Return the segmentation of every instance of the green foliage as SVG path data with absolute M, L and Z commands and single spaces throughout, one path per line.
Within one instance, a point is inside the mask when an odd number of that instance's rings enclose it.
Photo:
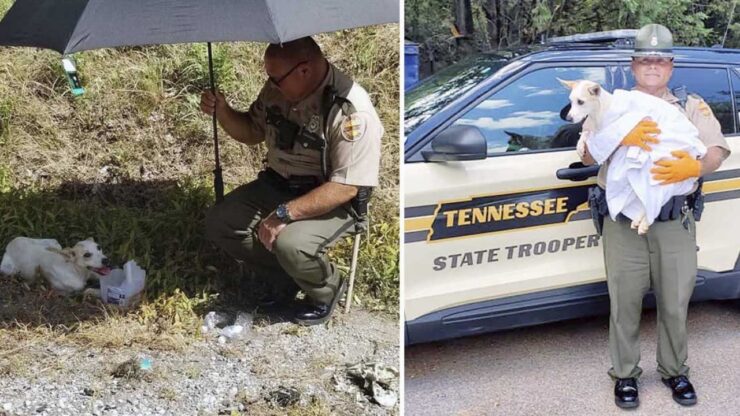
M 0 165 L 0 193 L 4 193 L 8 192 L 12 189 L 11 185 L 10 176 L 8 169 L 4 166 Z
M 204 239 L 203 218 L 213 200 L 212 181 L 213 155 L 211 119 L 199 112 L 200 93 L 209 86 L 206 45 L 197 44 L 132 47 L 86 51 L 75 55 L 85 92 L 82 97 L 72 97 L 57 52 L 27 48 L 0 48 L 0 186 L 0 249 L 17 235 L 54 238 L 67 245 L 92 235 L 117 264 L 133 258 L 148 271 L 148 299 L 173 296 L 178 289 L 189 296 L 218 293 L 237 272 L 234 262 Z M 398 300 L 398 169 L 399 152 L 398 25 L 388 25 L 317 36 L 318 41 L 331 61 L 356 79 L 370 94 L 385 127 L 380 185 L 373 200 L 374 229 L 360 259 L 357 294 L 374 307 L 396 311 Z M 265 45 L 256 43 L 221 43 L 213 45 L 215 81 L 235 109 L 246 110 L 266 80 L 262 61 Z M 262 166 L 264 146 L 246 147 L 232 140 L 221 130 L 221 159 L 227 191 L 253 179 Z M 346 244 L 332 254 L 341 264 L 349 263 Z
M 4 145 L 9 135 L 8 128 L 10 124 L 10 119 L 12 111 L 11 102 L 9 101 L 0 101 L 0 146 Z
M 705 3 L 707 4 L 703 8 L 703 12 L 708 16 L 704 24 L 709 28 L 713 28 L 711 44 L 720 44 L 725 41 L 724 46 L 732 48 L 740 48 L 740 7 L 738 7 L 737 0 L 716 0 Z
M 545 1 L 539 1 L 536 6 L 532 11 L 532 20 L 534 27 L 538 32 L 542 32 L 546 30 L 550 25 L 553 17 L 552 13 L 550 9 L 547 5 Z
M 188 330 L 192 332 L 195 328 L 199 328 L 202 320 L 193 311 L 198 310 L 207 305 L 214 299 L 213 295 L 210 296 L 202 293 L 198 296 L 193 296 L 189 297 L 177 288 L 168 296 L 161 296 L 150 303 L 143 305 L 140 309 L 137 318 L 140 323 L 151 326 L 155 325 L 162 329 L 166 328 L 171 330 L 173 328 L 180 330 Z
M 423 45 L 421 50 L 424 54 L 421 59 L 428 60 L 432 55 L 436 61 L 454 61 L 456 52 L 456 45 L 451 33 L 451 28 L 454 22 L 454 16 L 452 6 L 452 2 L 439 0 L 406 0 L 404 4 L 405 12 L 405 38 Z M 475 18 L 476 27 L 485 27 L 485 23 Z
M 15 236 L 33 236 L 58 239 L 63 246 L 69 246 L 92 235 L 113 262 L 120 265 L 130 259 L 134 259 L 148 272 L 148 289 L 154 293 L 163 292 L 169 293 L 181 288 L 191 293 L 210 289 L 216 275 L 205 268 L 210 264 L 225 268 L 229 263 L 203 240 L 203 215 L 212 199 L 212 193 L 206 184 L 178 184 L 148 185 L 130 184 L 107 188 L 96 195 L 75 195 L 75 190 L 40 192 L 14 190 L 0 194 L 0 246 L 4 247 Z
M 454 18 L 452 6 L 452 2 L 439 0 L 408 0 L 404 2 L 405 14 L 405 37 L 417 40 L 425 40 L 431 37 L 441 37 L 450 36 L 450 26 L 453 22 Z
M 190 91 L 194 91 L 198 92 L 204 89 L 210 88 L 210 76 L 207 58 L 207 44 L 194 44 L 188 46 L 184 59 L 179 64 L 176 72 L 172 78 L 180 81 L 180 83 L 175 82 L 171 86 L 179 89 L 185 88 Z M 226 85 L 230 86 L 234 85 L 237 80 L 233 62 L 229 55 L 229 49 L 222 47 L 212 47 L 212 60 L 214 76 L 214 81 L 217 85 L 222 86 Z
M 361 293 L 359 300 L 372 309 L 395 310 L 394 302 L 396 301 L 394 290 L 399 287 L 399 259 L 397 249 L 399 243 L 398 222 L 398 216 L 371 225 L 368 240 L 368 234 L 362 234 L 359 258 L 356 275 L 355 286 L 357 290 L 354 294 Z M 337 261 L 340 268 L 348 275 L 353 247 L 353 238 L 348 238 L 332 251 L 332 255 Z
M 422 59 L 428 61 L 433 56 L 435 70 L 457 61 L 471 52 L 470 46 L 480 51 L 540 42 L 543 38 L 617 29 L 638 28 L 649 23 L 659 23 L 671 29 L 676 44 L 690 46 L 710 46 L 721 43 L 730 22 L 730 14 L 734 14 L 728 31 L 725 47 L 740 48 L 740 9 L 735 7 L 735 0 L 655 0 L 651 1 L 631 0 L 585 0 L 581 1 L 561 0 L 471 0 L 476 33 L 468 40 L 456 40 L 451 37 L 450 26 L 454 21 L 453 2 L 445 0 L 407 0 L 405 4 L 407 26 L 405 32 L 406 39 L 422 44 Z

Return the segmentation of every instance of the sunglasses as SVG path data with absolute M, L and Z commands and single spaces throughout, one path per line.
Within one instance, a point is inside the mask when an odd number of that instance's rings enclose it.
M 638 57 L 633 58 L 633 62 L 635 62 L 641 65 L 651 65 L 666 66 L 673 62 L 673 58 L 663 57 Z
M 280 84 L 292 74 L 300 65 L 308 63 L 308 61 L 301 61 L 294 66 L 282 76 L 277 79 L 271 76 L 268 76 L 269 81 L 276 87 L 280 87 Z

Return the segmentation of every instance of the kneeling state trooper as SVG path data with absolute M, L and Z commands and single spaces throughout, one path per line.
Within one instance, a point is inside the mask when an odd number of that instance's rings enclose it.
M 263 61 L 269 78 L 247 112 L 238 112 L 230 107 L 221 93 L 202 92 L 201 110 L 207 114 L 215 112 L 220 125 L 233 139 L 251 146 L 265 142 L 267 147 L 266 167 L 255 180 L 234 190 L 208 212 L 206 219 L 206 236 L 235 258 L 239 259 L 259 277 L 272 286 L 276 301 L 292 301 L 300 288 L 310 302 L 300 305 L 295 315 L 295 322 L 305 325 L 319 324 L 328 320 L 338 300 L 346 289 L 346 283 L 325 253 L 337 240 L 362 226 L 371 189 L 378 184 L 381 139 L 384 129 L 366 91 L 328 62 L 313 39 L 307 37 L 286 43 L 268 45 Z
M 667 88 L 673 70 L 672 35 L 663 25 L 649 24 L 640 29 L 636 37 L 631 67 L 636 83 L 635 89 L 663 99 L 677 107 L 698 129 L 700 138 L 709 151 L 699 161 L 680 151 L 672 152 L 675 159 L 659 160 L 653 168 L 653 178 L 664 184 L 678 182 L 691 178 L 700 178 L 692 194 L 673 197 L 661 210 L 660 214 L 646 235 L 640 235 L 630 228 L 630 220 L 620 214 L 615 222 L 608 218 L 605 191 L 608 160 L 600 167 L 597 186 L 592 191 L 589 200 L 597 228 L 602 234 L 610 307 L 609 348 L 612 364 L 609 374 L 615 382 L 615 402 L 619 407 L 630 408 L 639 405 L 637 380 L 643 371 L 640 367 L 639 326 L 644 296 L 651 287 L 656 297 L 658 334 L 657 369 L 667 387 L 671 389 L 674 400 L 682 405 L 691 405 L 697 402 L 697 394 L 688 378 L 686 321 L 689 301 L 693 291 L 697 274 L 697 253 L 695 220 L 699 220 L 703 204 L 701 192 L 701 178 L 719 168 L 730 152 L 719 123 L 704 100 L 680 87 L 672 91 Z M 650 143 L 657 143 L 660 125 L 644 119 L 622 141 L 623 146 L 638 146 L 650 152 Z M 587 149 L 581 156 L 585 164 L 595 163 Z M 588 128 L 588 119 L 583 128 Z

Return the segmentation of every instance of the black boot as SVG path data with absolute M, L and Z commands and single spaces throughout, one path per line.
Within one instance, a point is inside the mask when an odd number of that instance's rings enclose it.
M 313 304 L 305 305 L 299 309 L 295 315 L 295 322 L 301 325 L 308 326 L 321 324 L 329 320 L 339 300 L 343 295 L 347 289 L 347 284 L 345 279 L 342 279 L 335 295 L 330 304 Z
M 615 402 L 618 407 L 623 408 L 636 408 L 639 404 L 638 391 L 636 379 L 634 378 L 626 378 L 622 379 L 617 379 L 614 392 L 615 394 Z
M 697 400 L 697 396 L 693 386 L 686 376 L 680 375 L 682 376 L 661 379 L 665 385 L 671 389 L 673 400 L 684 406 L 690 406 L 696 404 Z
M 298 290 L 290 290 L 287 292 L 281 292 L 275 289 L 272 289 L 258 297 L 257 301 L 257 305 L 263 308 L 270 308 L 283 307 L 292 304 L 296 297 Z
M 277 308 L 283 308 L 292 304 L 301 288 L 292 280 L 284 277 L 286 279 L 268 283 L 266 279 L 261 279 L 261 284 L 254 290 L 258 294 L 256 301 L 258 306 L 266 309 Z

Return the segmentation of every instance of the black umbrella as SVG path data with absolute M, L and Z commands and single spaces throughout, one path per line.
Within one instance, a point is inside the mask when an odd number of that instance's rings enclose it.
M 314 34 L 399 21 L 399 0 L 376 0 L 370 1 L 348 0 L 120 0 L 17 0 L 0 23 L 0 46 L 23 46 L 47 48 L 66 54 L 92 49 L 123 46 L 207 42 L 211 88 L 215 91 L 211 53 L 211 42 L 236 41 L 251 41 L 275 43 L 286 42 Z M 217 202 L 223 198 L 223 186 L 219 156 L 216 117 L 214 113 L 213 128 L 216 167 L 214 180 Z

